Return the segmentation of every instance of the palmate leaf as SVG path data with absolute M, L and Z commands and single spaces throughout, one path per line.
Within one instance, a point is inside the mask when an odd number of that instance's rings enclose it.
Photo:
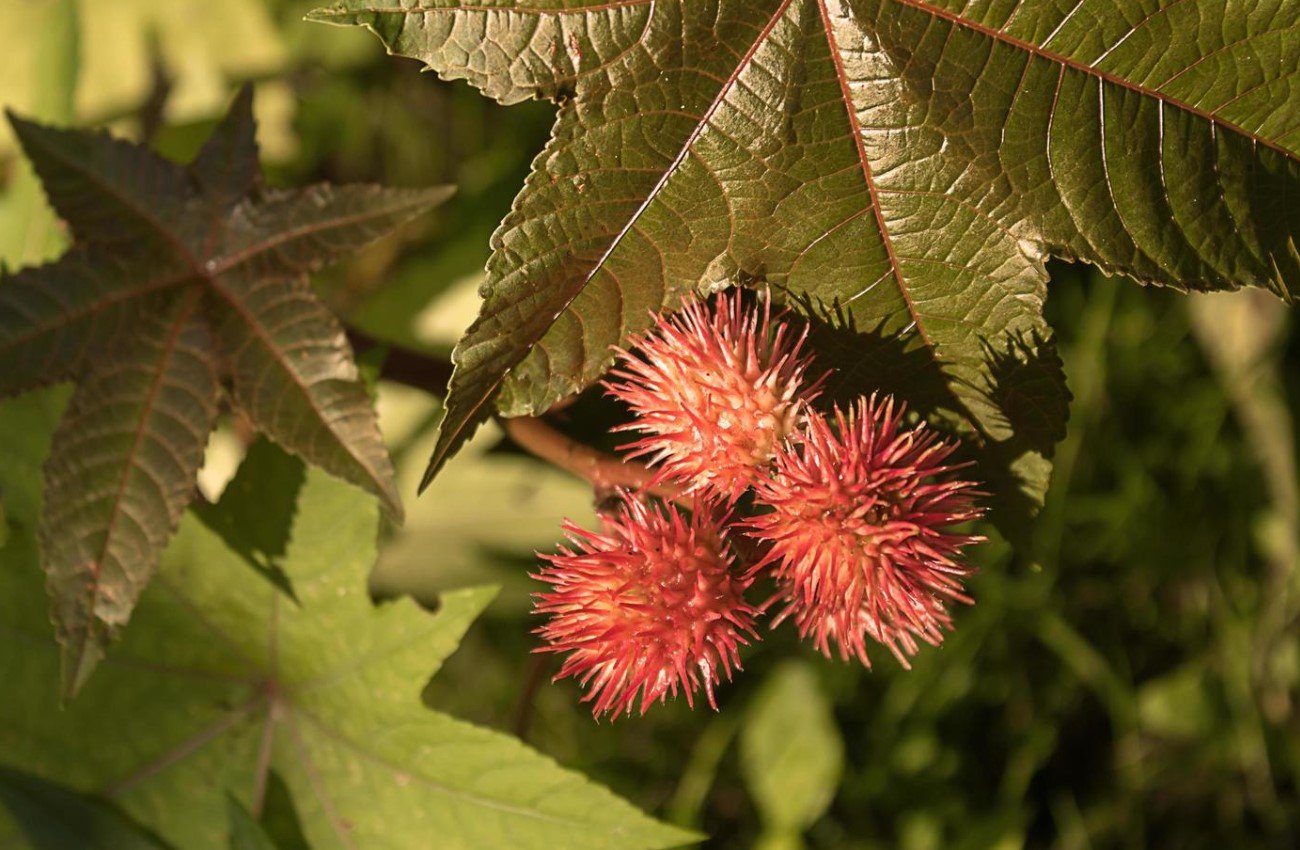
M 421 59 L 445 79 L 465 79 L 502 103 L 545 97 L 561 104 L 554 135 L 495 238 L 482 312 L 457 349 L 446 418 L 428 470 L 431 477 L 484 416 L 491 398 L 506 415 L 535 413 L 596 379 L 611 363 L 610 348 L 648 325 L 647 311 L 675 307 L 682 291 L 756 280 L 849 314 L 855 329 L 908 351 L 923 348 L 942 374 L 958 422 L 1004 467 L 1002 496 L 1030 507 L 1041 500 L 1052 446 L 1063 430 L 1067 395 L 1042 314 L 1048 255 L 1081 260 L 1152 283 L 1199 290 L 1260 286 L 1288 296 L 1300 285 L 1300 86 L 1300 5 L 1286 0 L 842 0 L 343 0 L 312 15 L 315 20 L 368 26 L 396 53 Z
M 228 397 L 260 431 L 294 454 L 379 496 L 393 515 L 401 515 L 391 464 L 341 326 L 313 296 L 304 274 L 336 260 L 447 197 L 448 189 L 398 190 L 354 186 L 265 191 L 260 188 L 250 89 L 245 89 L 192 164 L 184 166 L 161 159 L 145 148 L 98 133 L 52 129 L 9 116 L 55 210 L 71 229 L 75 246 L 56 262 L 0 277 L 0 396 L 71 378 L 78 384 L 46 471 L 47 505 L 40 534 L 54 617 L 64 649 L 64 682 L 69 693 L 78 689 L 128 618 L 192 494 L 223 381 Z
M 0 675 L 13 686 L 0 701 L 0 764 L 106 800 L 171 846 L 191 850 L 230 847 L 229 792 L 252 813 L 266 814 L 281 779 L 292 798 L 306 843 L 313 848 L 390 848 L 624 850 L 674 846 L 691 840 L 691 834 L 657 823 L 607 792 L 505 736 L 427 709 L 419 700 L 423 685 L 451 653 L 495 591 L 480 588 L 447 593 L 436 615 L 405 599 L 375 607 L 365 592 L 365 575 L 374 558 L 380 513 L 374 499 L 315 470 L 308 471 L 283 563 L 303 603 L 296 606 L 267 582 L 232 581 L 242 557 L 191 515 L 185 518 L 122 641 L 76 700 L 61 711 L 55 674 L 60 654 L 44 615 L 30 540 L 40 447 L 12 456 L 3 452 L 11 427 L 0 432 L 0 483 L 17 497 L 14 508 L 20 531 L 0 555 Z M 40 408 L 24 398 L 0 404 L 1 422 L 39 434 Z M 15 826 L 0 813 L 0 845 L 10 846 Z M 284 839 L 285 829 L 262 822 L 285 848 L 302 844 Z

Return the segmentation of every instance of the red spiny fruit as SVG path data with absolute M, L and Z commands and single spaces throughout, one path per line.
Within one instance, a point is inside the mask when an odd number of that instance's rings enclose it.
M 837 407 L 831 419 L 810 413 L 800 436 L 776 454 L 771 475 L 756 484 L 756 505 L 772 509 L 746 521 L 749 535 L 768 544 L 768 552 L 749 573 L 771 568 L 782 587 L 787 604 L 777 620 L 792 616 L 804 637 L 810 636 L 827 656 L 833 640 L 845 661 L 852 655 L 868 665 L 865 637 L 884 643 L 907 667 L 906 656 L 918 650 L 916 638 L 937 645 L 950 624 L 944 601 L 971 601 L 963 595 L 961 580 L 974 570 L 961 560 L 961 549 L 983 538 L 949 531 L 947 527 L 981 517 L 985 511 L 975 504 L 976 485 L 953 476 L 962 467 L 945 464 L 957 445 L 942 440 L 923 424 L 910 428 L 903 422 L 904 408 L 888 396 L 872 395 L 844 412 Z
M 855 656 L 866 668 L 872 666 L 866 650 L 866 637 L 888 647 L 904 668 L 911 668 L 907 657 L 919 651 L 918 639 L 936 647 L 943 641 L 943 630 L 951 629 L 951 619 L 940 596 L 927 594 L 910 598 L 903 603 L 915 609 L 912 620 L 920 625 L 900 627 L 882 621 L 874 614 L 871 605 L 864 604 L 855 610 L 835 608 L 828 610 L 806 607 L 800 603 L 792 587 L 783 594 L 786 605 L 772 622 L 773 627 L 792 616 L 801 637 L 812 637 L 814 646 L 827 657 L 831 656 L 831 640 L 837 644 L 840 657 L 844 662 Z M 966 602 L 972 601 L 959 594 L 950 598 Z
M 625 448 L 659 466 L 659 477 L 685 484 L 688 491 L 704 491 L 731 504 L 749 487 L 769 463 L 778 446 L 796 429 L 806 402 L 816 395 L 817 385 L 803 387 L 811 358 L 801 352 L 808 330 L 797 335 L 791 326 L 771 316 L 771 304 L 747 306 L 738 292 L 720 294 L 713 309 L 698 301 L 687 303 L 674 317 L 660 317 L 652 331 L 634 342 L 633 353 L 622 351 L 622 362 L 605 384 L 610 394 L 626 402 L 637 418 L 621 430 L 637 430 L 645 436 Z
M 742 597 L 749 582 L 735 573 L 722 524 L 708 505 L 698 502 L 688 516 L 672 504 L 654 507 L 630 496 L 599 532 L 584 530 L 567 521 L 564 528 L 575 550 L 561 547 L 558 555 L 541 555 L 549 564 L 533 577 L 552 585 L 552 591 L 537 595 L 536 612 L 551 615 L 548 623 L 536 631 L 550 644 L 537 650 L 570 653 L 556 679 L 574 675 L 589 691 L 583 701 L 594 701 L 594 715 L 630 713 L 637 700 L 642 713 L 655 701 L 682 690 L 692 707 L 694 693 L 702 686 L 715 709 L 714 685 L 740 667 L 738 646 L 747 645 L 756 612 Z

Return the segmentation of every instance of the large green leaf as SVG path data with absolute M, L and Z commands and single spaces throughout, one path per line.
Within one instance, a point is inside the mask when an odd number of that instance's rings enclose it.
M 492 398 L 505 414 L 535 413 L 596 379 L 611 363 L 611 347 L 648 325 L 648 311 L 674 306 L 681 292 L 718 284 L 764 280 L 786 292 L 845 309 L 860 332 L 925 350 L 941 371 L 955 402 L 955 421 L 1005 463 L 1004 500 L 1040 502 L 1053 441 L 1062 433 L 1065 391 L 1042 315 L 1048 256 L 1085 260 L 1147 282 L 1197 290 L 1260 286 L 1288 295 L 1300 282 L 1300 128 L 1294 70 L 1300 62 L 1300 4 L 1281 0 L 523 0 L 503 4 L 452 0 L 343 0 L 314 14 L 315 20 L 369 26 L 394 53 L 420 58 L 445 79 L 464 79 L 505 104 L 542 97 L 561 104 L 554 136 L 495 237 L 482 313 L 455 352 L 456 371 L 430 477 L 482 419 Z M 1033 428 L 1015 427 L 1026 410 Z
M 250 89 L 244 90 L 191 166 L 165 161 L 146 148 L 98 133 L 52 129 L 11 116 L 11 121 L 55 208 L 77 241 L 57 262 L 0 277 L 0 395 L 74 377 L 80 384 L 47 469 L 48 505 L 41 535 L 54 615 L 65 650 L 66 687 L 75 692 L 123 625 L 157 565 L 158 556 L 191 498 L 206 439 L 215 421 L 219 375 L 227 378 L 228 395 L 254 426 L 292 453 L 379 496 L 396 518 L 402 515 L 391 464 L 341 326 L 314 297 L 304 275 L 338 259 L 449 196 L 447 188 L 393 190 L 362 186 L 261 191 Z
M 60 711 L 56 672 L 60 654 L 40 605 L 39 574 L 26 546 L 13 541 L 0 553 L 0 674 L 9 687 L 0 705 L 0 762 L 86 794 L 102 795 L 172 845 L 192 850 L 229 846 L 228 791 L 253 813 L 261 812 L 280 776 L 293 796 L 304 833 L 312 848 L 439 848 L 443 850 L 668 847 L 693 837 L 651 820 L 617 798 L 507 737 L 426 709 L 419 698 L 425 681 L 456 648 L 464 631 L 495 593 L 483 588 L 448 593 L 436 615 L 406 599 L 375 607 L 365 592 L 365 572 L 374 559 L 379 515 L 375 500 L 314 470 L 308 473 L 284 563 L 303 604 L 297 607 L 264 581 L 231 581 L 241 574 L 240 557 L 193 517 L 187 517 L 167 553 L 163 568 L 141 600 L 131 629 L 74 703 Z M 20 518 L 33 516 L 37 456 L 0 457 L 0 483 L 23 498 L 15 507 Z M 0 405 L 0 435 L 8 439 L 11 423 L 32 432 L 40 410 L 16 409 L 13 401 Z M 0 821 L 0 844 L 13 828 Z

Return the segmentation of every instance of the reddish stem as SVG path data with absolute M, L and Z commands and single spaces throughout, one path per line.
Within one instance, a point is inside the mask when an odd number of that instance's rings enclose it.
M 535 456 L 590 482 L 599 494 L 609 493 L 621 488 L 644 492 L 667 499 L 678 500 L 682 495 L 679 487 L 661 482 L 651 486 L 655 473 L 645 465 L 602 452 L 568 437 L 538 417 L 520 417 L 500 420 L 507 435 L 519 446 Z
M 599 495 L 605 495 L 621 488 L 644 492 L 667 499 L 681 501 L 681 489 L 665 482 L 649 487 L 655 473 L 643 464 L 606 453 L 567 437 L 538 416 L 500 419 L 502 427 L 514 442 L 533 455 L 590 482 Z M 452 365 L 443 359 L 390 344 L 381 372 L 382 378 L 423 390 L 440 399 L 445 398 Z M 346 333 L 354 349 L 360 353 L 384 343 L 350 327 Z M 557 403 L 556 410 L 572 402 L 571 398 Z

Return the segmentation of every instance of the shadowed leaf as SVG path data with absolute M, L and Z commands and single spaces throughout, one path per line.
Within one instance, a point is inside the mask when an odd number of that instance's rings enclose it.
M 976 463 L 970 473 L 989 494 L 980 500 L 991 508 L 990 519 L 1015 546 L 1027 550 L 1039 499 L 1049 483 L 1053 447 L 1063 438 L 1068 412 L 1068 392 L 1063 393 L 1064 370 L 1052 340 L 1012 339 L 1006 352 L 985 351 L 991 366 L 980 392 L 997 400 L 1002 430 L 1011 436 L 1003 440 L 989 439 L 972 427 L 971 420 L 938 362 L 913 334 L 885 336 L 878 330 L 857 329 L 851 314 L 841 309 L 819 309 L 805 298 L 796 298 L 794 307 L 810 321 L 810 348 L 817 352 L 817 366 L 830 370 L 819 406 L 847 405 L 860 396 L 880 390 L 907 401 L 910 409 L 925 419 L 966 436 L 961 458 Z
M 289 578 L 281 566 L 305 474 L 305 464 L 266 439 L 260 439 L 250 446 L 235 476 L 227 485 L 217 503 L 197 505 L 191 508 L 200 521 L 215 533 L 252 568 L 292 599 L 297 600 Z
M 0 799 L 21 826 L 27 839 L 36 850 L 167 850 L 168 846 L 145 830 L 108 802 L 88 797 L 32 775 L 0 766 Z
M 234 795 L 226 794 L 227 805 L 230 827 L 230 850 L 277 850 L 276 846 L 263 828 L 242 803 Z
M 301 822 L 288 787 L 278 772 L 273 770 L 268 773 L 265 793 L 259 823 L 278 850 L 312 850 L 303 835 Z
M 345 337 L 336 319 L 315 297 L 306 281 L 299 278 L 266 278 L 226 275 L 215 282 L 212 315 L 217 322 L 217 336 L 232 365 L 231 386 L 233 400 L 263 433 L 307 461 L 381 496 L 389 510 L 400 519 L 401 507 L 388 454 L 374 420 L 373 407 L 361 381 Z
M 303 274 L 333 262 L 446 198 L 451 190 L 321 186 L 267 193 L 260 190 L 251 93 L 246 88 L 190 166 L 165 161 L 146 148 L 99 133 L 51 128 L 9 116 L 55 210 L 70 226 L 77 243 L 60 261 L 0 277 L 0 396 L 71 378 L 79 384 L 47 468 L 48 496 L 41 537 L 54 620 L 66 650 L 65 684 L 75 692 L 127 620 L 192 492 L 207 436 L 215 419 L 218 378 L 228 378 L 227 394 L 255 427 L 290 452 L 378 495 L 399 521 L 402 508 L 375 415 L 337 320 L 316 300 Z
M 252 193 L 261 180 L 252 107 L 252 86 L 245 85 L 241 88 L 227 113 L 201 148 L 189 170 L 210 202 L 214 226 L 219 224 L 237 203 Z
M 189 270 L 144 251 L 124 250 L 109 255 L 76 247 L 56 261 L 43 266 L 27 268 L 10 275 L 0 275 L 0 395 L 8 395 L 75 376 L 92 356 L 101 355 L 125 337 L 139 317 L 164 306 L 178 284 L 188 278 Z
M 198 196 L 185 167 L 160 158 L 142 146 L 99 132 L 50 128 L 28 121 L 8 112 L 9 121 L 39 177 L 51 205 L 72 230 L 75 241 L 107 247 L 143 243 L 166 252 L 178 237 L 177 225 L 185 221 L 185 207 Z
M 159 556 L 190 499 L 209 434 L 217 418 L 217 381 L 209 329 L 195 314 L 196 298 L 190 297 L 166 314 L 148 317 L 136 330 L 136 341 L 113 357 L 94 364 L 79 384 L 56 434 L 45 472 L 45 507 L 41 520 L 41 538 L 54 617 L 64 649 L 64 683 L 68 694 L 78 689 L 126 621 L 157 566 Z
M 451 187 L 405 190 L 362 185 L 337 187 L 322 184 L 299 190 L 280 190 L 263 194 L 256 203 L 242 205 L 232 217 L 225 237 L 223 265 L 233 270 L 247 263 L 258 276 L 293 275 L 315 271 L 349 254 L 431 206 L 443 202 L 455 192 Z

